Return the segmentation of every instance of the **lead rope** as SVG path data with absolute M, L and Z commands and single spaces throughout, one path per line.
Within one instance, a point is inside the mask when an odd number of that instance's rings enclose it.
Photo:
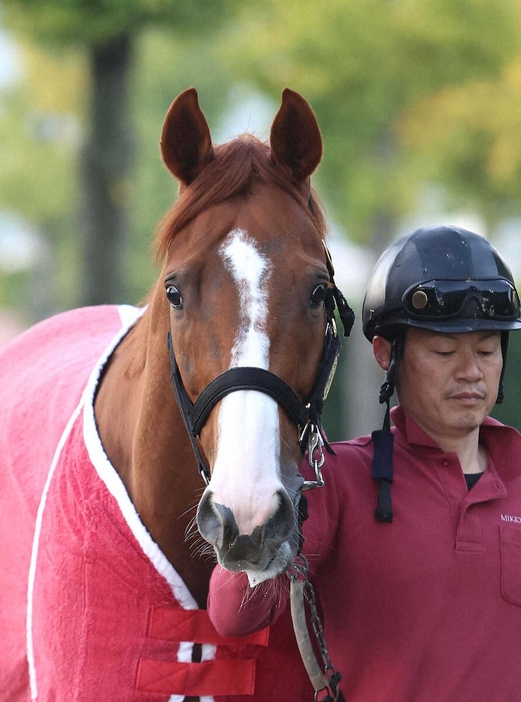
M 314 588 L 308 578 L 308 561 L 301 553 L 294 563 L 288 574 L 290 581 L 290 599 L 292 620 L 296 638 L 301 657 L 314 690 L 314 702 L 346 702 L 339 686 L 342 675 L 333 666 L 330 659 L 321 621 L 318 613 Z M 306 616 L 306 603 L 309 609 L 311 625 L 319 653 L 322 660 L 322 668 L 317 660 L 309 632 Z

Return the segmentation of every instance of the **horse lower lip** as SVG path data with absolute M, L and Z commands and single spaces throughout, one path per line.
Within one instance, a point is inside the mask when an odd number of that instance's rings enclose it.
M 266 558 L 261 552 L 257 558 L 251 560 L 240 559 L 236 560 L 234 559 L 230 560 L 226 555 L 219 559 L 222 566 L 231 571 L 249 571 L 258 573 L 262 573 L 270 569 L 280 554 L 280 548 Z
M 255 561 L 246 561 L 244 560 L 230 561 L 225 558 L 222 559 L 222 563 L 228 570 L 239 571 L 248 570 L 258 572 L 262 572 L 268 569 L 275 559 L 278 554 L 274 554 L 266 563 L 259 565 L 262 561 L 261 557 Z

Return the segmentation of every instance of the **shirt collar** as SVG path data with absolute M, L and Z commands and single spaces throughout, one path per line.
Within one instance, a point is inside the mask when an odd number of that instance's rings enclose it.
M 404 435 L 404 437 L 409 444 L 440 449 L 439 445 L 412 419 L 402 409 L 399 405 L 391 409 L 391 419 L 398 432 Z

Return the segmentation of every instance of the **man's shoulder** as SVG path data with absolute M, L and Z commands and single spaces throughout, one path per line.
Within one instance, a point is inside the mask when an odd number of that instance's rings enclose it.
M 480 431 L 481 436 L 485 441 L 489 450 L 498 447 L 505 449 L 509 447 L 517 446 L 521 452 L 521 433 L 514 427 L 503 423 L 492 417 L 487 417 L 481 426 Z
M 330 445 L 334 453 L 325 453 L 326 458 L 325 467 L 335 472 L 337 476 L 346 472 L 352 475 L 360 471 L 365 475 L 370 467 L 373 455 L 373 447 L 371 435 L 364 435 L 349 440 L 333 442 Z
M 364 453 L 372 442 L 372 438 L 371 435 L 363 435 L 349 440 L 340 441 L 331 443 L 331 446 L 336 453 Z
M 487 426 L 504 428 L 509 429 L 514 429 L 514 431 L 519 431 L 514 427 L 504 423 L 497 419 L 491 416 L 489 416 L 484 419 L 483 426 Z
M 481 430 L 491 434 L 492 436 L 503 437 L 508 435 L 512 437 L 521 439 L 521 434 L 516 427 L 506 424 L 488 415 L 481 426 Z

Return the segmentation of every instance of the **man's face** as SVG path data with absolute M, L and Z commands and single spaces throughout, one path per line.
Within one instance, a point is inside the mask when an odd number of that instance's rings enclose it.
M 404 356 L 398 369 L 397 392 L 401 407 L 433 438 L 439 437 L 456 438 L 466 435 L 479 427 L 496 402 L 503 361 L 502 357 L 500 333 L 496 331 L 483 331 L 448 334 L 413 328 L 409 328 L 406 333 Z

